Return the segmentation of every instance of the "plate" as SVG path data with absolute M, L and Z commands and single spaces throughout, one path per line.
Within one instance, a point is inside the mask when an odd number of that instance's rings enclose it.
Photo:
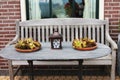
M 15 47 L 16 51 L 26 53 L 32 52 L 40 50 L 40 47 L 37 47 L 33 49 L 20 49 L 16 48 Z
M 96 46 L 84 48 L 75 48 L 73 49 L 85 51 L 93 50 L 97 48 L 97 44 Z

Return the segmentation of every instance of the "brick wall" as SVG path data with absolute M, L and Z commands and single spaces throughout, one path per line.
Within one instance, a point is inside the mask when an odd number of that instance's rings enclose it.
M 2 0 L 4 1 L 0 0 L 0 48 L 3 48 L 5 45 L 6 44 L 14 37 L 15 33 L 14 29 L 15 31 L 15 21 L 16 19 L 20 19 L 20 1 L 18 0 Z
M 11 40 L 12 40 L 15 35 L 15 21 L 16 19 L 20 19 L 20 1 L 18 0 L 0 0 L 0 49 L 1 49 Z M 6 60 L 1 58 L 0 59 L 0 69 L 6 68 L 7 66 Z
M 15 21 L 16 19 L 20 19 L 20 0 L 0 0 L 0 49 L 4 48 L 4 47 L 8 42 L 12 40 L 15 35 Z M 120 17 L 120 4 L 119 0 L 105 0 L 105 18 L 109 18 L 110 20 L 110 35 L 111 35 L 113 39 L 117 41 L 117 36 L 119 32 L 118 27 L 118 25 Z M 0 69 L 3 69 L 7 68 L 7 63 L 5 59 L 0 58 Z
M 117 37 L 119 32 L 118 28 L 118 24 L 120 19 L 120 0 L 105 0 L 105 9 L 104 14 L 105 12 L 105 19 L 106 17 L 110 19 L 110 34 L 113 39 L 117 42 Z

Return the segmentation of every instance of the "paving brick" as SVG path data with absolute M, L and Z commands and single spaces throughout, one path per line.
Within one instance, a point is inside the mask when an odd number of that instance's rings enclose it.
M 77 76 L 35 76 L 34 79 L 37 80 L 79 80 Z M 83 76 L 83 80 L 110 80 L 110 77 L 108 76 Z M 16 75 L 15 80 L 29 80 L 29 77 L 27 76 L 17 76 Z M 9 77 L 10 76 L 0 76 L 0 80 L 10 80 Z M 115 80 L 120 80 L 120 77 L 118 76 L 117 75 Z

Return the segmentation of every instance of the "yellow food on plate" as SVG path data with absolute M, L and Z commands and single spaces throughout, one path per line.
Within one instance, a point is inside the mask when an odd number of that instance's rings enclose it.
M 40 49 L 41 45 L 39 42 L 35 41 L 31 38 L 24 38 L 26 39 L 20 40 L 15 44 L 15 48 L 22 49 L 36 49 L 34 48 L 39 47 Z
M 87 38 L 81 38 L 79 39 L 74 39 L 72 43 L 72 47 L 75 48 L 79 48 L 77 49 L 82 48 L 87 48 L 96 46 L 96 44 L 95 40 Z

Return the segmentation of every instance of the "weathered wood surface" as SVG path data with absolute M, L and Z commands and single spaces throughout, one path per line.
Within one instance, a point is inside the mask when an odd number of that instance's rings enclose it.
M 48 40 L 49 35 L 53 33 L 56 28 L 58 29 L 59 33 L 63 35 L 63 42 L 70 42 L 74 40 L 76 38 L 80 38 L 87 37 L 91 39 L 94 39 L 96 42 L 105 44 L 106 45 L 110 46 L 112 50 L 111 54 L 104 57 L 93 59 L 85 59 L 83 63 L 83 65 L 110 65 L 111 67 L 111 80 L 115 80 L 115 74 L 116 56 L 117 44 L 112 39 L 110 36 L 109 31 L 109 20 L 90 19 L 78 18 L 52 18 L 50 19 L 46 19 L 34 20 L 30 20 L 21 22 L 17 21 L 16 24 L 16 35 L 14 39 L 6 46 L 8 46 L 13 43 L 20 39 L 26 38 L 30 37 L 40 42 L 49 42 L 49 38 Z M 15 65 L 18 65 L 19 63 L 13 61 L 11 62 Z M 103 53 L 105 52 L 100 52 Z M 58 64 L 60 63 L 55 63 Z M 50 64 L 52 64 L 51 62 Z M 22 63 L 21 64 L 22 66 Z

